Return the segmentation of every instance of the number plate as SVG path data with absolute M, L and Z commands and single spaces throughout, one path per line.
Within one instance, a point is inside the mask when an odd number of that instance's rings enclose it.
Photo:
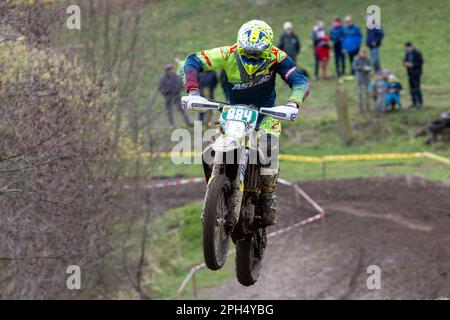
M 252 124 L 256 122 L 258 116 L 258 112 L 255 110 L 248 109 L 244 108 L 234 107 L 231 107 L 224 109 L 221 116 L 223 120 L 228 120 L 241 121 Z

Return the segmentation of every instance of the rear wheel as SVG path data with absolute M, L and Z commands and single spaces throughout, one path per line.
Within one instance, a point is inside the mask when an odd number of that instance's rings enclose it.
M 252 233 L 246 235 L 245 239 L 236 242 L 236 275 L 238 280 L 242 285 L 247 286 L 253 285 L 259 277 L 262 265 L 262 260 L 266 244 L 266 233 L 265 229 L 257 229 Z
M 224 265 L 229 247 L 230 237 L 225 233 L 226 218 L 231 190 L 231 186 L 228 177 L 221 175 L 216 175 L 208 185 L 205 199 L 203 221 L 203 244 L 205 263 L 208 268 L 212 270 L 218 270 Z

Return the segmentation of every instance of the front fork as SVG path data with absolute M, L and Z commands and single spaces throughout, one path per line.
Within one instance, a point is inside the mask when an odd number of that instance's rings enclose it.
M 244 182 L 246 174 L 249 154 L 249 150 L 245 149 L 240 154 L 236 176 L 233 182 L 233 192 L 230 198 L 226 228 L 227 233 L 231 234 L 239 219 L 241 209 L 244 190 Z

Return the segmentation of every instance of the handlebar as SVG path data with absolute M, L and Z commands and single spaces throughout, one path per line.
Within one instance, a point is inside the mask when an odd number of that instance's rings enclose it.
M 202 112 L 210 110 L 217 110 L 221 112 L 225 107 L 242 107 L 257 110 L 260 114 L 267 115 L 280 120 L 288 120 L 292 121 L 296 119 L 298 109 L 293 107 L 285 106 L 279 106 L 267 108 L 267 107 L 258 108 L 254 105 L 238 104 L 233 105 L 204 98 L 200 96 L 183 96 L 181 100 L 183 110 L 187 110 L 198 111 Z

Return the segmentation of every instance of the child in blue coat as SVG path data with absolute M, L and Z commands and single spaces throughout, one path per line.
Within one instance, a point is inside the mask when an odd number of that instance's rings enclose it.
M 391 110 L 394 111 L 398 105 L 399 110 L 403 106 L 401 105 L 400 92 L 402 90 L 402 86 L 400 83 L 392 73 L 390 76 L 389 74 L 387 85 L 386 104 L 387 110 L 391 105 Z

